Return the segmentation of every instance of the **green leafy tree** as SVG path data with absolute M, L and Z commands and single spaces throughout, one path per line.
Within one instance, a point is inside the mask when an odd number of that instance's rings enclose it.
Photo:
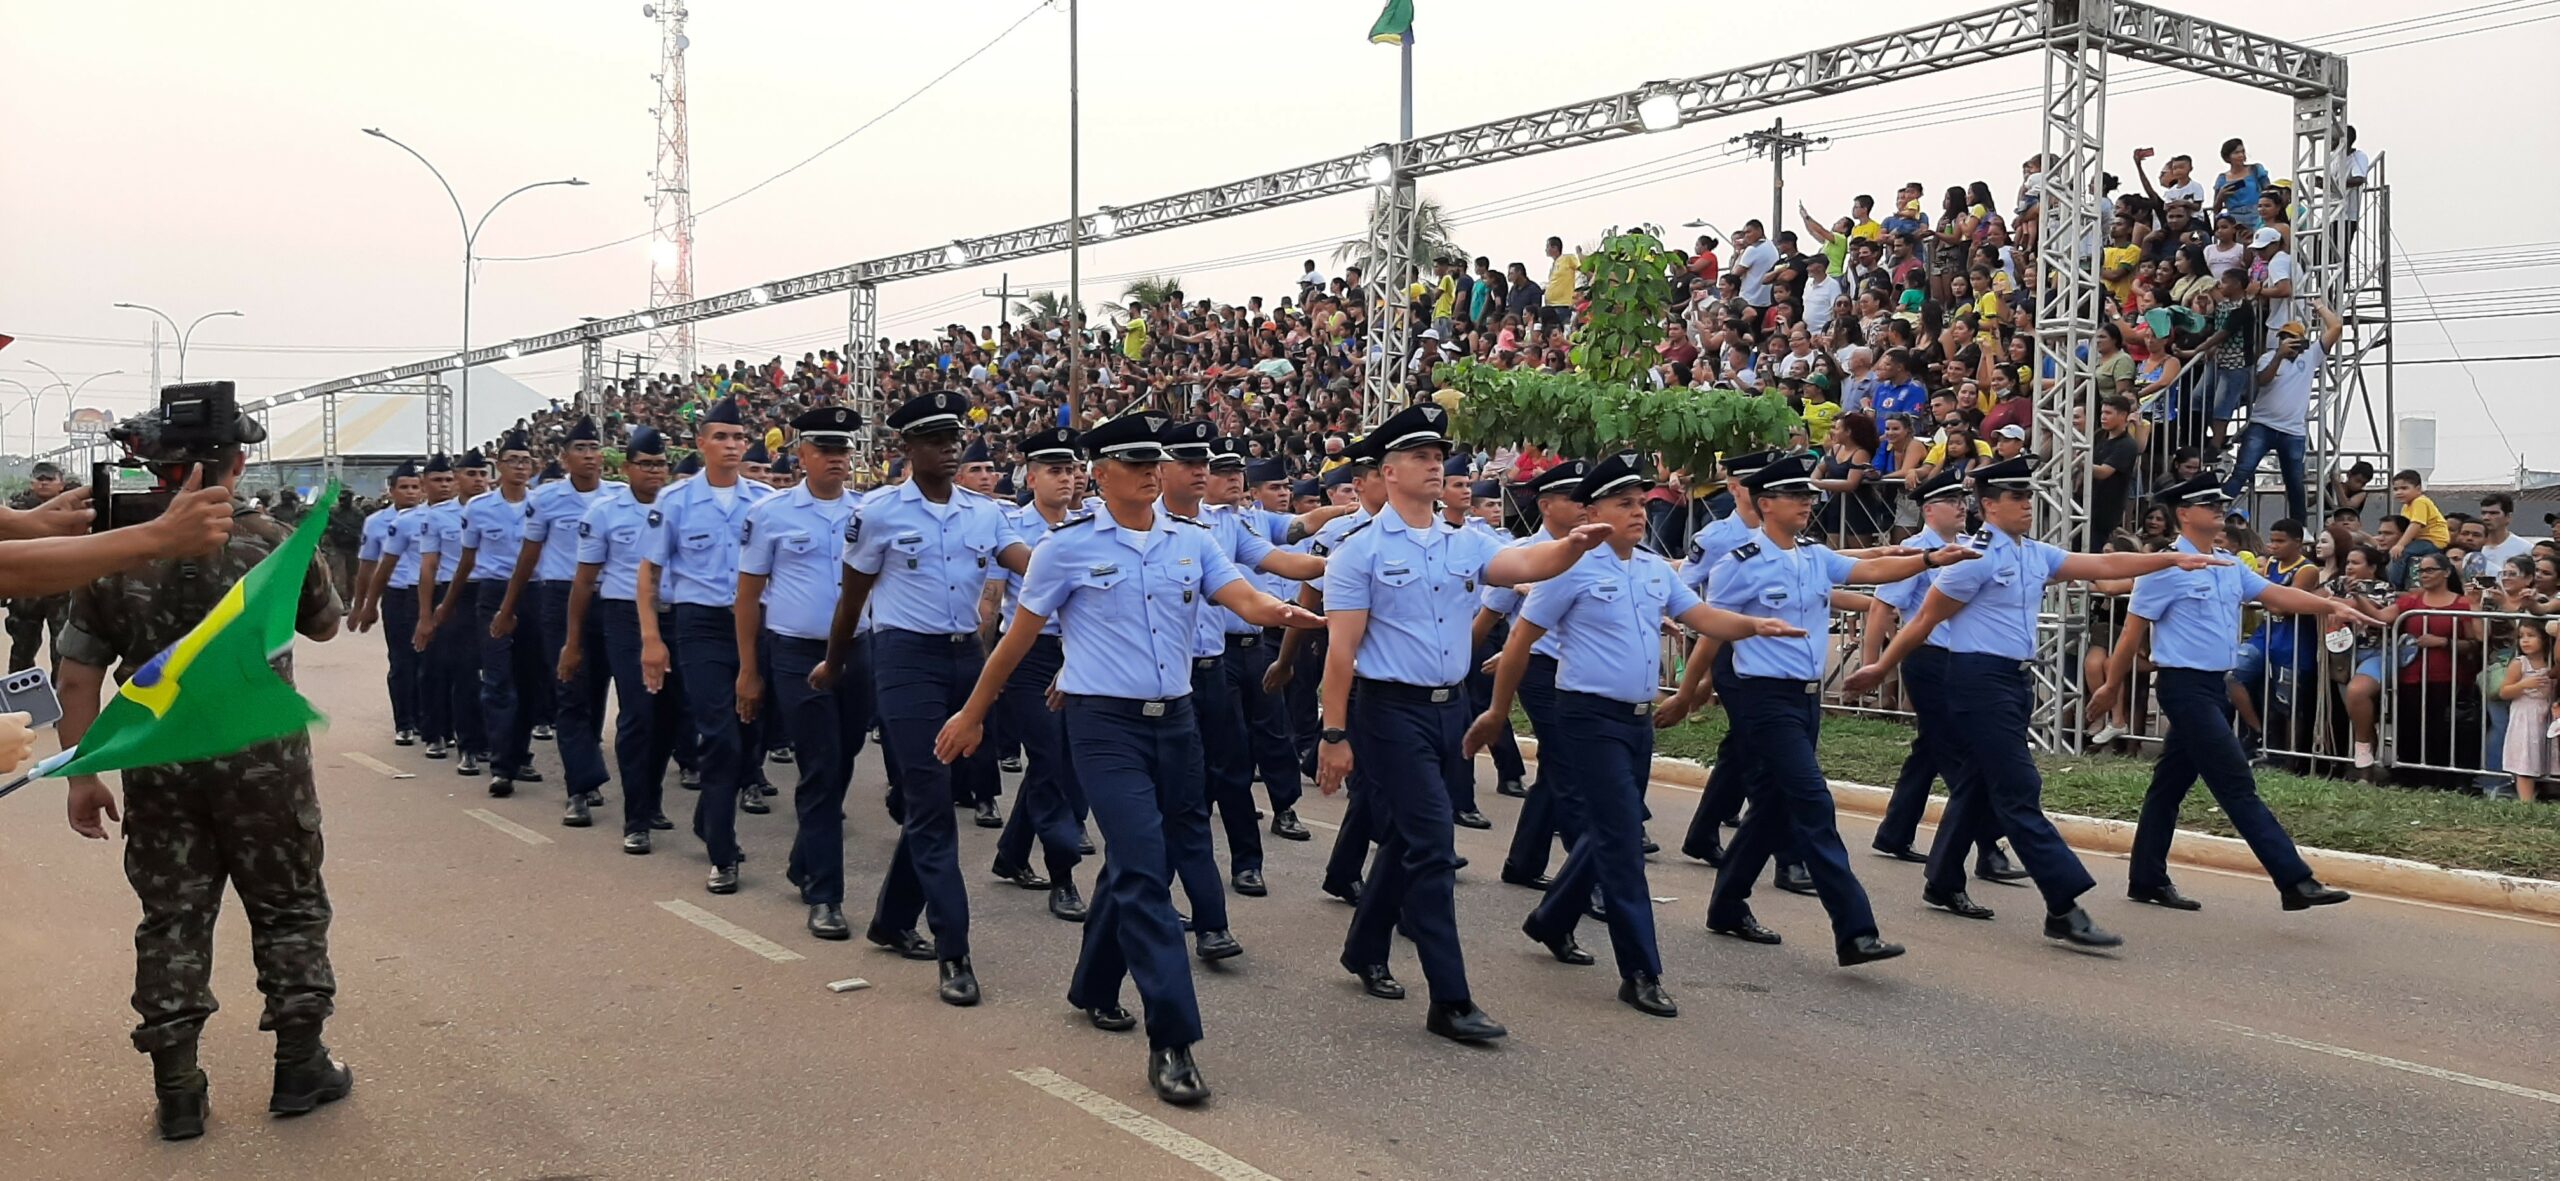
M 1152 307 L 1166 303 L 1180 290 L 1181 282 L 1179 276 L 1146 276 L 1131 282 L 1124 290 L 1123 294 L 1126 299 Z
M 1427 272 L 1433 260 L 1443 257 L 1465 257 L 1465 252 L 1454 237 L 1454 223 L 1440 202 L 1421 198 L 1417 203 L 1415 223 L 1416 233 L 1412 256 L 1416 266 Z M 1390 279 L 1398 283 L 1410 283 L 1413 277 L 1386 277 L 1374 255 L 1370 239 L 1366 235 L 1339 243 L 1331 256 L 1337 265 L 1359 266 L 1366 277 Z M 1373 202 L 1373 217 L 1375 202 L 1386 199 L 1382 192 Z
M 1034 291 L 1012 305 L 1011 314 L 1018 321 L 1030 327 L 1042 329 L 1060 325 L 1068 313 L 1071 305 L 1062 292 L 1054 290 Z M 1077 306 L 1074 311 L 1080 318 L 1083 314 L 1082 307 Z

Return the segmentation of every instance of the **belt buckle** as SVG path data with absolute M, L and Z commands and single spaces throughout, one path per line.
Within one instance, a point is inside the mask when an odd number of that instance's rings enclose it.
M 1433 703 L 1444 703 L 1452 700 L 1453 690 L 1446 688 L 1436 688 L 1429 691 L 1429 700 Z
M 971 638 L 970 634 L 964 633 L 953 633 L 948 636 L 948 642 L 955 644 L 961 643 Z
M 1819 694 L 1822 684 L 1818 681 L 1807 681 L 1803 683 L 1803 691 L 1808 694 Z
M 1166 712 L 1165 702 L 1160 701 L 1148 701 L 1141 703 L 1141 715 L 1150 718 L 1159 718 L 1164 716 Z
M 1655 707 L 1653 702 L 1641 702 L 1633 704 L 1633 716 L 1647 716 L 1653 713 Z

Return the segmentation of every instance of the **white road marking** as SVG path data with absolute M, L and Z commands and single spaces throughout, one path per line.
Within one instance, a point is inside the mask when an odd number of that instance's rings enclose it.
M 415 773 L 402 771 L 369 755 L 359 752 L 344 752 L 344 757 L 349 761 L 377 772 L 393 779 L 415 779 Z
M 1212 1176 L 1230 1181 L 1279 1181 L 1276 1177 L 1233 1157 L 1219 1149 L 1046 1068 L 1012 1071 L 1016 1078 L 1068 1102 L 1112 1126 L 1196 1166 Z
M 465 814 L 491 826 L 529 845 L 546 845 L 554 843 L 550 838 L 485 809 L 465 809 Z
M 731 922 L 692 903 L 679 900 L 657 902 L 660 908 L 774 962 L 791 962 L 804 960 L 803 956 Z
M 2211 1025 L 2245 1036 L 2433 1078 L 2560 1106 L 2560 1094 L 2341 1047 L 2259 1030 L 2216 1020 Z
M 1340 831 L 1340 825 L 1318 819 L 1307 817 L 1301 817 L 1301 822 L 1306 825 L 1325 829 L 1331 831 Z

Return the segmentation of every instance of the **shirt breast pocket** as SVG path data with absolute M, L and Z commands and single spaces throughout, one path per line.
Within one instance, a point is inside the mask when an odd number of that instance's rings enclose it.
M 1374 569 L 1374 578 L 1384 586 L 1397 589 L 1409 588 L 1420 581 L 1426 571 L 1422 555 L 1410 552 L 1382 552 L 1377 559 Z
M 691 553 L 706 553 L 715 547 L 718 539 L 714 532 L 707 530 L 688 533 L 680 537 L 678 543 L 680 548 Z
M 1627 589 L 1623 583 L 1615 579 L 1604 579 L 1593 582 L 1587 591 L 1594 600 L 1613 604 L 1623 601 L 1627 596 Z
M 778 538 L 776 544 L 778 551 L 796 560 L 808 560 L 819 555 L 819 544 L 816 538 L 805 532 L 794 532 Z
M 638 543 L 642 531 L 640 526 L 634 525 L 609 531 L 608 538 L 614 546 L 629 546 Z

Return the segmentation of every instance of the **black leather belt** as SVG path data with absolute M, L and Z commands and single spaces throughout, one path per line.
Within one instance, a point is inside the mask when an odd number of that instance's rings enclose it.
M 1379 699 L 1434 704 L 1465 700 L 1465 689 L 1464 685 L 1440 686 L 1423 686 L 1359 677 L 1355 682 L 1355 692 Z
M 1225 643 L 1230 648 L 1251 648 L 1260 646 L 1264 638 L 1259 632 L 1254 633 L 1228 633 L 1225 637 Z

